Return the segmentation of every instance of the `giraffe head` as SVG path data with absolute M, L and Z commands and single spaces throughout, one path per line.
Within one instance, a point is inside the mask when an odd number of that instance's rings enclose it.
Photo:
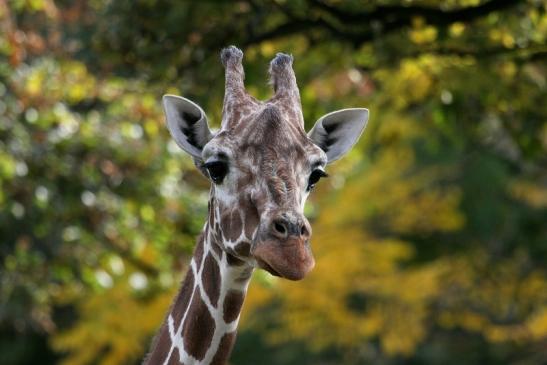
M 200 106 L 185 98 L 169 95 L 164 96 L 163 104 L 170 133 L 180 147 L 192 156 L 197 167 L 212 182 L 209 206 L 209 219 L 206 232 L 225 254 L 229 264 L 236 265 L 248 264 L 260 267 L 275 275 L 294 280 L 302 279 L 314 266 L 314 260 L 310 247 L 311 227 L 303 212 L 306 199 L 317 182 L 326 175 L 325 167 L 345 154 L 356 143 L 368 121 L 368 110 L 362 108 L 346 109 L 330 113 L 320 118 L 309 132 L 305 133 L 299 93 L 292 67 L 292 56 L 278 54 L 270 63 L 270 75 L 275 95 L 266 101 L 259 101 L 245 92 L 241 50 L 232 46 L 221 51 L 221 60 L 225 68 L 226 84 L 221 129 L 214 133 L 209 130 L 206 114 Z

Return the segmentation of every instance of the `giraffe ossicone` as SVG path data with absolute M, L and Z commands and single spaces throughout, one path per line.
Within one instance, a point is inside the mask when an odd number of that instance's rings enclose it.
M 261 268 L 273 275 L 292 280 L 301 280 L 315 265 L 310 246 L 311 227 L 303 213 L 305 201 L 316 183 L 325 175 L 325 165 L 343 156 L 357 142 L 368 121 L 368 110 L 363 108 L 344 109 L 330 113 L 319 119 L 309 133 L 305 132 L 299 92 L 292 66 L 293 57 L 279 52 L 271 62 L 269 71 L 274 94 L 268 101 L 259 101 L 247 93 L 244 86 L 243 53 L 233 45 L 221 51 L 221 62 L 225 69 L 225 93 L 220 131 L 214 133 L 210 131 L 206 115 L 200 106 L 185 98 L 168 94 L 162 98 L 168 129 L 178 145 L 193 157 L 196 166 L 211 182 L 208 216 L 180 291 L 152 345 L 151 351 L 145 360 L 145 364 L 225 364 L 234 344 L 238 320 L 251 275 L 255 268 Z

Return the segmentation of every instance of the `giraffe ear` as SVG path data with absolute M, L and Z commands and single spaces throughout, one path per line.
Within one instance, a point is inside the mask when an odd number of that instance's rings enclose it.
M 309 132 L 308 137 L 327 154 L 328 164 L 340 158 L 349 151 L 358 140 L 365 128 L 368 120 L 369 113 L 368 109 L 362 108 L 350 108 L 329 113 L 320 118 Z
M 177 144 L 185 151 L 200 161 L 202 150 L 206 143 L 212 138 L 212 134 L 208 126 L 207 118 L 202 108 L 195 103 L 183 97 L 172 95 L 164 95 L 162 100 L 168 128 L 171 135 Z

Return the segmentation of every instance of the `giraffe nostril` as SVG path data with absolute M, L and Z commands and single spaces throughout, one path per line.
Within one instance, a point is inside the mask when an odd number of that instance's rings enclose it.
M 286 226 L 279 222 L 274 222 L 274 230 L 278 233 L 282 235 L 286 235 L 287 233 L 287 231 Z
M 308 222 L 304 216 L 290 211 L 286 211 L 276 215 L 270 222 L 269 233 L 278 239 L 285 240 L 289 238 L 301 240 L 308 240 L 311 235 L 311 228 Z

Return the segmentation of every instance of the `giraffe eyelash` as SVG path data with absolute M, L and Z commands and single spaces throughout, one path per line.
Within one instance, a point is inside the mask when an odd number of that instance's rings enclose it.
M 308 182 L 307 191 L 311 191 L 319 180 L 324 177 L 328 177 L 329 176 L 324 170 L 317 168 L 312 171 L 308 180 Z

